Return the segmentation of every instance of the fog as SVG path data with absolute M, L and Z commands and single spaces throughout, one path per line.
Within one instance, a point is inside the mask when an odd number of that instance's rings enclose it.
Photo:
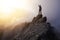
M 60 30 L 60 0 L 33 0 L 32 6 L 33 4 L 32 8 L 34 8 L 32 12 L 34 13 L 30 15 L 32 15 L 36 16 L 38 13 L 38 5 L 41 5 L 42 7 L 42 12 L 43 16 L 46 16 L 48 21 L 49 22 L 50 22 L 52 26 L 53 26 L 58 30 Z M 31 1 L 32 3 L 32 0 Z
M 41 5 L 42 7 L 42 12 L 43 16 L 46 16 L 48 21 L 49 22 L 50 22 L 52 26 L 53 26 L 58 30 L 60 30 L 60 0 L 31 0 L 31 2 L 32 4 L 30 5 L 34 5 L 32 7 L 33 11 L 32 9 L 33 14 L 30 15 L 35 15 L 33 17 L 37 15 L 38 13 L 38 5 Z
M 60 28 L 60 3 L 59 5 L 60 1 L 60 0 L 26 0 L 27 4 L 25 7 L 23 6 L 25 11 L 27 12 L 25 16 L 27 17 L 19 18 L 21 23 L 21 21 L 24 22 L 28 22 L 32 21 L 33 17 L 37 16 L 38 14 L 38 9 L 39 9 L 38 5 L 41 5 L 42 7 L 42 12 L 43 16 L 46 16 L 49 23 L 50 22 L 52 25 L 53 26 L 57 29 L 59 30 Z M 19 12 L 20 12 L 20 11 L 19 10 Z M 21 12 L 21 14 L 22 14 L 22 13 Z M 17 13 L 17 15 L 18 15 L 18 14 Z M 18 22 L 19 22 L 19 21 L 18 20 Z
M 43 10 L 42 11 L 44 16 L 47 16 L 48 20 L 52 25 L 53 26 L 58 30 L 60 30 L 60 0 L 39 0 L 39 4 L 41 4 Z

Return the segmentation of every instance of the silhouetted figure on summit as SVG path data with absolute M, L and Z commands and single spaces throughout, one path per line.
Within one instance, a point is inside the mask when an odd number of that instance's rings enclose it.
M 41 13 L 42 9 L 41 5 L 39 5 L 39 12 L 37 16 L 33 18 L 35 19 L 33 19 L 35 23 L 36 22 L 38 21 L 36 20 L 40 20 L 38 22 L 45 22 L 47 21 L 47 18 L 42 16 L 42 11 Z M 42 18 L 42 17 L 43 17 L 44 18 Z M 41 19 L 40 19 L 40 18 L 41 18 Z
M 35 16 L 34 19 L 31 21 L 36 22 L 39 18 L 42 18 L 42 11 L 41 13 L 42 8 L 40 4 L 39 7 L 39 12 L 36 18 Z M 35 21 L 33 21 L 33 20 L 34 20 Z
M 37 16 L 33 18 L 32 22 L 26 23 L 24 24 L 24 28 L 22 28 L 21 32 L 20 29 L 21 26 L 15 26 L 17 27 L 12 30 L 13 31 L 7 32 L 9 33 L 5 35 L 7 36 L 3 36 L 2 40 L 58 40 L 54 33 L 53 33 L 52 29 L 53 29 L 50 23 L 47 22 L 47 18 L 42 16 L 42 11 L 41 13 L 42 8 L 40 4 L 39 7 L 39 12 Z M 23 25 L 23 24 L 22 23 L 22 25 Z M 11 36 L 12 35 L 14 36 Z
M 40 4 L 39 7 L 39 13 L 42 9 L 41 5 Z

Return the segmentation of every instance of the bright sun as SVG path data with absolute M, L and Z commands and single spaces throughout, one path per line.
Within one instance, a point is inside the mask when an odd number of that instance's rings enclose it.
M 24 12 L 25 13 L 27 12 L 23 10 L 26 8 L 28 8 L 29 5 L 27 4 L 29 3 L 28 0 L 0 0 L 0 25 L 11 23 L 13 23 L 20 17 L 24 16 L 25 15 Z M 22 9 L 22 10 L 21 11 L 21 9 Z M 23 14 L 22 14 L 22 13 L 23 13 Z

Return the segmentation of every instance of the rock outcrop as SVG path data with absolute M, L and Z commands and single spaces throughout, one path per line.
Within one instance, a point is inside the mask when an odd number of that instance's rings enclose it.
M 6 36 L 2 37 L 2 40 L 58 40 L 52 30 L 52 25 L 51 27 L 50 23 L 47 22 L 47 18 L 45 16 L 44 18 L 41 11 L 42 9 L 40 5 L 39 7 L 39 14 L 35 17 L 33 18 L 32 22 L 28 23 L 25 23 L 25 24 L 22 30 L 20 32 L 19 29 L 20 31 L 19 27 L 20 26 L 18 26 L 11 31 L 9 35 L 8 33 L 8 36 Z M 11 35 L 11 36 L 10 37 L 10 35 Z

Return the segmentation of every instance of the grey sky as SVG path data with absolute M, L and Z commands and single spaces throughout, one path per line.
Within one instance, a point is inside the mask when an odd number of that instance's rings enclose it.
M 38 13 L 38 7 L 39 9 L 38 5 L 41 5 L 42 7 L 42 14 L 48 18 L 48 20 L 52 25 L 53 26 L 57 29 L 59 30 L 60 28 L 60 0 L 25 0 L 27 1 L 27 5 L 25 9 L 27 12 L 25 16 L 26 17 L 21 18 L 23 19 L 19 18 L 22 19 L 17 22 L 24 20 L 23 21 L 23 22 L 27 21 L 28 22 L 32 20 L 34 16 L 36 16 Z M 25 7 L 25 6 L 24 5 L 24 7 Z
M 42 11 L 44 16 L 47 16 L 48 20 L 52 25 L 53 26 L 57 29 L 59 30 L 60 28 L 60 0 L 37 0 L 39 1 L 39 5 L 40 3 L 43 9 Z
M 32 20 L 30 19 L 38 14 L 38 5 L 41 5 L 42 7 L 42 14 L 47 17 L 49 23 L 50 22 L 52 25 L 53 26 L 57 29 L 59 30 L 60 28 L 60 0 L 31 0 L 31 6 L 30 4 L 31 8 L 30 7 L 31 11 L 30 9 L 29 11 L 33 12 L 29 14 L 31 15 L 29 19 L 28 17 L 28 20 Z M 29 18 L 29 15 L 28 16 Z

